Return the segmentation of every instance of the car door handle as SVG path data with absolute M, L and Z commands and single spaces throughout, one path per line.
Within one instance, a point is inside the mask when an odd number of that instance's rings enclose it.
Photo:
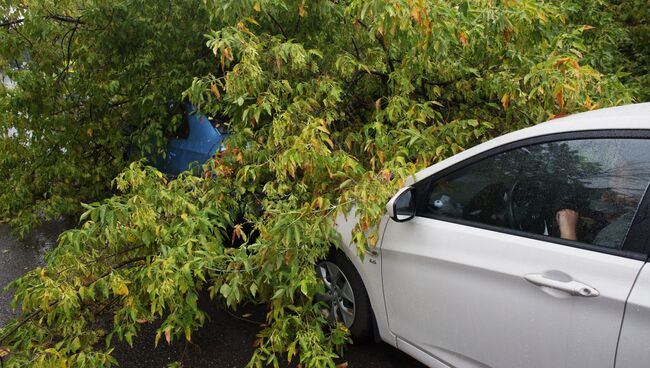
M 592 287 L 574 280 L 570 281 L 560 281 L 549 278 L 542 274 L 527 274 L 523 277 L 529 282 L 536 285 L 546 287 L 563 291 L 575 296 L 590 297 L 595 297 L 600 295 L 599 291 Z

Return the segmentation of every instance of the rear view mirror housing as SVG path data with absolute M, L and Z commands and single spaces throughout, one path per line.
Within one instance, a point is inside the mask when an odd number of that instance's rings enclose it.
M 397 222 L 405 222 L 411 219 L 415 216 L 415 204 L 413 192 L 413 187 L 404 187 L 395 194 L 387 204 L 387 211 L 390 218 Z

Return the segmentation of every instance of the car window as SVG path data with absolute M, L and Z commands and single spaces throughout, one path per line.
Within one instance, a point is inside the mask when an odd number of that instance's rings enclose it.
M 452 218 L 540 235 L 579 241 L 585 243 L 615 249 L 621 248 L 637 208 L 650 180 L 650 139 L 589 139 L 558 141 L 526 146 L 497 154 L 464 167 L 429 183 L 425 189 L 423 198 L 419 196 L 418 216 Z

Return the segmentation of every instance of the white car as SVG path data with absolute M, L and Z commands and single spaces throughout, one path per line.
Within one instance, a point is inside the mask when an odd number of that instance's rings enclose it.
M 650 103 L 594 111 L 558 119 L 493 139 L 423 170 L 390 200 L 379 230 L 382 239 L 361 261 L 349 236 L 355 219 L 341 217 L 336 220 L 342 237 L 339 249 L 316 267 L 327 287 L 328 316 L 344 323 L 357 340 L 381 339 L 431 367 L 650 367 L 650 267 L 647 263 L 650 246 L 650 197 L 647 193 L 650 180 Z

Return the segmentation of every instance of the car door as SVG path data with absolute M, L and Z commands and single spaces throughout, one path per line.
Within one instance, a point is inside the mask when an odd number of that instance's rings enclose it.
M 620 334 L 615 367 L 628 368 L 646 368 L 650 359 L 650 264 L 646 263 L 641 271 L 627 300 L 625 312 Z M 646 241 L 646 250 L 650 244 L 650 195 L 647 191 L 644 201 L 635 219 L 635 231 L 630 233 L 627 237 L 635 237 L 640 242 Z
M 644 262 L 644 244 L 625 238 L 650 178 L 650 141 L 644 132 L 601 132 L 557 135 L 518 142 L 474 157 L 415 184 L 416 217 L 406 222 L 388 221 L 381 247 L 383 287 L 389 327 L 404 348 L 416 348 L 454 367 L 613 367 L 626 299 Z M 563 233 L 561 217 L 568 214 L 573 218 L 576 241 Z

